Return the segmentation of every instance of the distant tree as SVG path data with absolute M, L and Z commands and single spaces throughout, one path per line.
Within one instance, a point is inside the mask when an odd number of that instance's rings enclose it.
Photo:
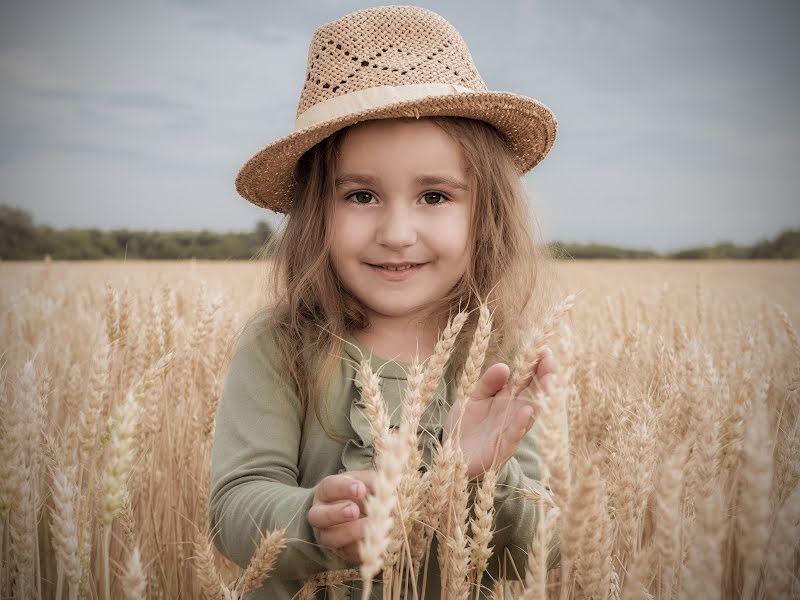
M 0 208 L 0 257 L 6 260 L 22 258 L 31 251 L 33 243 L 35 231 L 32 215 L 26 210 L 16 207 L 3 204 Z
M 266 243 L 274 234 L 274 229 L 267 220 L 259 220 L 256 224 L 254 233 L 253 235 L 255 243 L 260 246 Z
M 554 242 L 550 244 L 555 258 L 576 259 L 626 259 L 657 258 L 658 254 L 649 250 L 643 250 L 629 249 L 595 243 L 581 244 L 558 242 Z
M 126 229 L 115 229 L 110 232 L 110 237 L 115 246 L 115 253 L 118 253 L 123 256 L 132 256 L 131 248 L 129 246 L 133 240 L 137 238 L 137 233 Z
M 800 258 L 800 229 L 792 230 L 785 230 L 773 240 L 763 240 L 753 245 L 750 250 L 749 255 L 750 258 L 771 258 L 794 259 Z
M 197 244 L 202 248 L 206 248 L 213 245 L 218 239 L 219 235 L 211 232 L 206 229 L 204 229 L 197 235 L 196 240 Z
M 680 259 L 701 259 L 705 260 L 714 259 L 739 259 L 748 258 L 749 252 L 749 247 L 740 247 L 728 241 L 724 241 L 712 246 L 706 246 L 687 248 L 671 253 L 669 258 Z

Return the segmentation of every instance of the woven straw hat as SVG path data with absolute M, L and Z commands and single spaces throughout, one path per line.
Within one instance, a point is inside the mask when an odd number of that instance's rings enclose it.
M 552 147 L 557 133 L 557 121 L 549 108 L 538 100 L 508 92 L 488 90 L 474 64 L 467 46 L 455 27 L 437 13 L 415 6 L 392 5 L 359 10 L 316 28 L 310 44 L 305 82 L 300 97 L 293 132 L 271 143 L 252 156 L 241 168 L 236 178 L 237 193 L 254 204 L 281 213 L 289 212 L 295 187 L 294 166 L 303 153 L 336 131 L 354 123 L 372 119 L 445 115 L 473 118 L 490 123 L 503 135 L 522 174 L 540 162 Z

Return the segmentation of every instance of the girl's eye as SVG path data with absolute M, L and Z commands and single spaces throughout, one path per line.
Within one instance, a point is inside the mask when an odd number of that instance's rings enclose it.
M 426 202 L 427 204 L 432 205 L 437 205 L 444 204 L 447 199 L 443 194 L 436 192 L 430 192 L 425 194 Z M 430 196 L 438 197 L 443 201 L 433 203 L 427 202 L 427 198 Z
M 429 192 L 424 195 L 426 205 L 434 206 L 441 205 L 449 201 L 447 197 L 438 192 Z M 357 204 L 367 205 L 374 196 L 370 192 L 359 191 L 348 195 L 346 199 L 353 199 L 352 201 Z M 430 202 L 428 201 L 431 196 L 440 200 L 438 201 Z M 360 196 L 362 198 L 366 197 L 366 201 L 359 200 Z
M 371 198 L 372 194 L 368 192 L 353 192 L 355 193 L 349 195 L 347 198 L 355 198 L 355 203 L 360 204 L 368 204 L 369 202 L 370 201 L 364 202 L 360 202 L 358 199 L 359 196 L 366 196 Z

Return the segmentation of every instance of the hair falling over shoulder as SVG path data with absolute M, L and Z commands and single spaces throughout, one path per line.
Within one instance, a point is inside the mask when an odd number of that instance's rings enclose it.
M 493 332 L 485 365 L 508 361 L 520 342 L 521 325 L 534 321 L 549 301 L 552 255 L 546 244 L 537 242 L 539 228 L 536 218 L 528 209 L 528 199 L 520 173 L 500 133 L 487 123 L 469 118 L 442 116 L 429 118 L 455 139 L 462 150 L 474 191 L 470 236 L 473 256 L 462 279 L 434 306 L 419 307 L 443 326 L 453 310 L 470 310 L 470 317 L 458 336 L 449 369 L 456 378 L 463 367 L 477 323 L 480 301 L 487 300 L 493 312 Z M 264 306 L 242 327 L 242 332 L 256 322 L 266 327 L 274 327 L 287 369 L 296 385 L 303 412 L 312 407 L 320 422 L 321 401 L 344 351 L 344 337 L 368 325 L 367 313 L 356 298 L 342 286 L 329 262 L 328 225 L 332 211 L 337 152 L 348 130 L 344 127 L 307 151 L 294 167 L 296 184 L 292 206 L 280 230 L 265 244 L 258 256 L 273 265 L 267 270 Z

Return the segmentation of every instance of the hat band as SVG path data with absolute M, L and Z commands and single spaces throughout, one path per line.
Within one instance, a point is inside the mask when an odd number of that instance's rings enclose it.
M 453 95 L 461 93 L 475 92 L 476 90 L 461 85 L 441 83 L 425 83 L 394 86 L 389 85 L 367 88 L 331 98 L 316 104 L 308 109 L 297 117 L 295 123 L 295 131 L 314 126 L 334 119 L 365 110 L 382 107 L 400 102 L 423 99 L 427 97 Z

